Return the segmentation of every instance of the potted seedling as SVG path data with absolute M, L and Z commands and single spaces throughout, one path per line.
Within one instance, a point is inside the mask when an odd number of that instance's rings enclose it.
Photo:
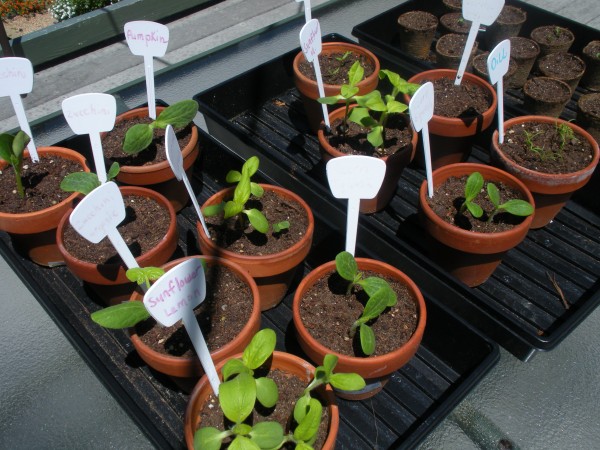
M 275 333 L 268 328 L 257 333 L 241 356 L 221 364 L 222 381 L 218 398 L 209 395 L 205 378 L 201 379 L 190 398 L 185 419 L 185 434 L 188 448 L 208 450 L 221 448 L 222 444 L 228 443 L 230 447 L 246 444 L 249 448 L 272 449 L 290 443 L 297 448 L 334 449 L 339 421 L 337 407 L 328 384 L 337 385 L 349 390 L 360 389 L 364 386 L 364 380 L 356 374 L 333 373 L 337 361 L 334 355 L 328 355 L 324 365 L 316 368 L 299 358 L 289 354 L 273 351 L 275 346 Z M 256 401 L 269 411 L 265 417 L 254 413 Z M 293 388 L 286 380 L 291 377 L 301 379 Z
M 105 156 L 109 160 L 118 162 L 121 166 L 117 181 L 130 185 L 145 186 L 158 191 L 167 197 L 177 211 L 184 207 L 189 198 L 185 187 L 175 179 L 166 157 L 164 138 L 166 125 L 171 125 L 175 129 L 182 153 L 185 169 L 191 177 L 192 166 L 199 153 L 197 128 L 192 122 L 197 112 L 198 106 L 194 100 L 183 100 L 166 107 L 157 107 L 156 111 L 158 115 L 155 120 L 148 118 L 148 107 L 134 109 L 117 116 L 114 129 L 102 136 L 102 143 Z
M 235 187 L 222 190 L 209 198 L 204 204 L 202 208 L 211 237 L 207 236 L 202 226 L 198 225 L 199 245 L 203 254 L 219 256 L 232 260 L 246 269 L 254 278 L 258 285 L 261 299 L 261 309 L 268 309 L 278 304 L 286 293 L 298 266 L 304 259 L 310 250 L 314 227 L 314 219 L 310 208 L 299 196 L 281 187 L 256 183 L 251 180 L 259 169 L 259 159 L 254 155 L 244 163 L 241 171 L 230 171 L 226 177 L 227 182 L 236 183 Z
M 581 80 L 581 85 L 594 91 L 600 90 L 600 40 L 593 40 L 586 45 L 583 49 L 581 55 L 586 65 L 586 70 L 582 79 Z
M 44 147 L 36 149 L 40 160 L 33 163 L 26 147 L 30 139 L 22 130 L 14 135 L 0 133 L 0 181 L 2 185 L 1 194 L 0 229 L 9 233 L 14 247 L 19 252 L 40 265 L 51 266 L 63 263 L 63 259 L 56 245 L 56 229 L 61 218 L 71 206 L 78 194 L 68 193 L 61 190 L 59 185 L 66 174 L 77 171 L 89 171 L 84 157 L 75 151 L 60 147 Z
M 522 116 L 504 121 L 505 137 L 503 144 L 499 144 L 496 131 L 492 137 L 491 155 L 493 163 L 522 181 L 534 195 L 536 208 L 531 228 L 539 228 L 545 226 L 555 217 L 574 192 L 585 185 L 592 176 L 599 159 L 598 143 L 589 133 L 573 123 L 557 118 L 541 116 Z
M 354 258 L 350 252 L 341 252 L 334 260 L 322 265 L 310 272 L 301 282 L 294 296 L 292 311 L 298 341 L 304 352 L 317 364 L 322 364 L 327 354 L 332 354 L 339 358 L 338 365 L 341 371 L 354 371 L 365 378 L 367 385 L 362 391 L 353 393 L 338 390 L 337 394 L 347 399 L 358 400 L 371 397 L 381 390 L 391 374 L 408 362 L 416 352 L 422 339 L 426 321 L 426 311 L 423 296 L 412 280 L 396 268 L 380 261 L 363 258 Z
M 525 185 L 511 175 L 496 168 L 480 164 L 458 163 L 442 167 L 433 172 L 434 193 L 430 198 L 425 181 L 419 192 L 419 211 L 424 228 L 435 240 L 430 243 L 428 249 L 434 259 L 450 273 L 470 287 L 474 287 L 486 281 L 500 263 L 505 252 L 519 244 L 526 236 L 533 219 L 534 204 L 533 197 Z
M 358 95 L 355 82 L 360 78 L 362 68 L 356 63 L 348 73 L 349 83 L 342 86 L 339 92 L 334 96 L 319 99 L 320 102 L 332 105 L 343 101 L 346 106 L 330 113 L 331 131 L 322 127 L 317 134 L 326 160 L 350 154 L 364 154 L 382 159 L 386 164 L 386 175 L 382 186 L 378 194 L 374 199 L 361 201 L 361 211 L 367 213 L 375 212 L 384 208 L 395 193 L 398 180 L 404 168 L 413 159 L 416 148 L 417 135 L 412 128 L 408 119 L 403 113 L 409 108 L 396 98 L 401 94 L 413 94 L 419 86 L 408 82 L 390 70 L 380 70 L 379 79 L 387 79 L 391 86 L 391 93 L 383 95 L 378 89 L 364 95 Z

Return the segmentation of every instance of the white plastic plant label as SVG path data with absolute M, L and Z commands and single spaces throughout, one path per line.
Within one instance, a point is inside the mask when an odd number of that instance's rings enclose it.
M 0 96 L 9 96 L 15 112 L 20 128 L 24 132 L 30 137 L 30 141 L 27 147 L 33 162 L 38 162 L 39 158 L 30 127 L 25 112 L 22 100 L 20 95 L 30 93 L 33 88 L 33 80 L 34 76 L 32 63 L 27 58 L 17 57 L 5 57 L 0 59 Z
M 367 156 L 351 155 L 331 159 L 326 166 L 327 176 L 330 188 L 334 197 L 348 200 L 346 242 L 346 251 L 354 255 L 356 242 L 360 200 L 374 198 L 378 193 L 384 178 L 386 170 L 386 166 L 383 160 Z
M 434 87 L 431 82 L 427 82 L 418 89 L 416 93 L 412 96 L 409 106 L 410 117 L 414 128 L 417 132 L 422 131 L 422 139 L 424 152 L 424 156 L 426 168 L 426 176 L 428 184 L 428 196 L 433 197 L 432 167 L 431 160 L 431 152 L 428 127 L 428 123 L 433 116 L 434 108 Z
M 504 141 L 504 95 L 503 76 L 508 72 L 509 66 L 511 49 L 510 44 L 510 40 L 506 39 L 498 44 L 496 46 L 490 53 L 487 60 L 488 73 L 492 84 L 496 84 L 497 94 L 498 127 L 499 139 L 501 145 Z
M 88 134 L 90 138 L 95 167 L 100 182 L 104 183 L 107 179 L 103 152 L 100 137 L 100 133 L 112 130 L 114 126 L 116 115 L 116 100 L 112 95 L 100 93 L 89 93 L 72 96 L 62 101 L 62 110 L 67 122 L 73 131 L 78 135 Z
M 86 195 L 72 212 L 69 218 L 70 224 L 79 234 L 92 243 L 99 243 L 104 237 L 108 237 L 110 241 L 128 268 L 138 267 L 137 263 L 116 227 L 126 218 L 126 213 L 122 195 L 117 185 L 113 182 L 107 182 Z
M 193 204 L 202 226 L 207 236 L 211 237 L 193 189 L 185 172 L 183 164 L 183 158 L 177 138 L 171 125 L 167 125 L 165 136 L 165 142 L 167 159 L 176 177 L 179 181 L 183 181 L 189 195 Z
M 305 22 L 309 22 L 311 19 L 311 4 L 310 0 L 294 0 L 299 3 L 302 2 L 304 2 Z
M 147 93 L 149 117 L 156 120 L 156 100 L 154 78 L 153 57 L 161 57 L 165 55 L 169 41 L 169 31 L 168 27 L 162 24 L 150 21 L 133 21 L 125 24 L 124 29 L 126 40 L 133 55 L 143 56 L 144 63 Z
M 206 296 L 206 285 L 205 276 L 201 260 L 197 258 L 191 258 L 181 263 L 167 272 L 156 281 L 145 293 L 143 301 L 147 310 L 157 322 L 164 326 L 171 326 L 181 319 L 189 336 L 213 389 L 214 393 L 218 396 L 219 379 L 209 351 L 193 310 L 203 302 Z

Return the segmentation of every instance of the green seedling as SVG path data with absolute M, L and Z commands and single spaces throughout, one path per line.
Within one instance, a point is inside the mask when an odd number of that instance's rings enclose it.
M 525 144 L 528 150 L 535 153 L 539 156 L 541 160 L 545 160 L 549 158 L 553 158 L 551 152 L 546 152 L 544 148 L 534 143 L 534 139 L 543 133 L 541 131 L 535 132 L 524 131 L 525 137 Z
M 148 124 L 136 124 L 129 129 L 126 134 L 123 145 L 123 151 L 127 154 L 134 155 L 145 149 L 151 144 L 154 135 L 152 131 L 156 128 L 165 129 L 169 124 L 176 128 L 181 128 L 187 126 L 194 118 L 198 110 L 198 105 L 196 101 L 192 100 L 182 100 L 164 109 L 154 121 Z
M 6 133 L 0 134 L 0 158 L 12 166 L 15 174 L 17 194 L 24 199 L 25 194 L 22 182 L 23 154 L 26 146 L 29 144 L 30 138 L 25 132 L 20 131 L 14 136 Z
M 344 54 L 335 58 L 337 61 L 342 62 L 346 60 L 352 53 L 352 51 L 345 51 Z
M 563 123 L 559 124 L 557 122 L 556 126 L 556 130 L 561 140 L 559 150 L 559 157 L 562 158 L 562 153 L 566 144 L 576 138 L 573 129 L 567 124 Z
M 385 279 L 377 277 L 364 277 L 363 273 L 359 271 L 356 261 L 351 253 L 345 251 L 338 254 L 335 259 L 337 273 L 344 279 L 350 282 L 347 291 L 347 295 L 351 294 L 353 288 L 360 286 L 365 292 L 369 298 L 363 310 L 362 314 L 352 325 L 348 334 L 353 337 L 358 327 L 359 333 L 361 348 L 365 355 L 370 355 L 374 353 L 375 349 L 375 336 L 372 328 L 367 324 L 375 319 L 389 307 L 394 306 L 397 302 L 397 295 Z
M 553 31 L 554 34 L 556 38 L 560 38 L 560 37 L 562 34 L 562 29 L 560 27 L 556 26 Z
M 125 302 L 102 309 L 91 314 L 91 319 L 96 323 L 105 328 L 114 329 L 120 329 L 132 327 L 140 322 L 149 318 L 150 314 L 144 305 L 142 301 L 125 301 Z M 132 268 L 127 270 L 126 275 L 129 280 L 136 283 L 141 286 L 150 286 L 150 283 L 157 280 L 165 273 L 163 269 L 155 267 L 146 267 L 144 268 Z
M 88 172 L 75 172 L 65 176 L 59 187 L 64 191 L 69 192 L 78 192 L 84 195 L 88 194 L 101 185 L 98 177 L 96 173 Z M 119 164 L 117 162 L 113 162 L 107 174 L 107 181 L 111 181 L 118 175 L 120 168 Z
M 492 182 L 488 182 L 486 188 L 488 197 L 494 206 L 494 208 L 488 215 L 487 222 L 492 222 L 497 213 L 506 212 L 516 216 L 520 216 L 525 217 L 530 215 L 534 212 L 534 208 L 529 202 L 519 199 L 512 199 L 500 204 L 500 194 L 496 185 Z M 477 204 L 474 201 L 477 196 L 483 188 L 484 182 L 483 176 L 478 172 L 473 172 L 467 179 L 465 186 L 465 199 L 458 213 L 462 214 L 468 209 L 472 216 L 476 218 L 481 218 L 484 213 L 483 209 Z
M 233 170 L 228 172 L 226 176 L 226 181 L 230 183 L 237 183 L 232 200 L 215 205 L 208 206 L 203 209 L 203 214 L 208 217 L 217 215 L 223 212 L 225 219 L 237 216 L 239 225 L 241 229 L 245 229 L 246 225 L 245 216 L 257 232 L 265 234 L 268 232 L 269 226 L 267 219 L 262 212 L 255 208 L 247 208 L 246 205 L 252 194 L 259 199 L 264 193 L 263 188 L 258 184 L 251 181 L 251 177 L 257 172 L 259 165 L 259 160 L 257 156 L 252 156 L 243 164 L 241 172 Z M 288 221 L 283 221 L 273 225 L 273 232 L 278 233 L 289 228 L 290 225 Z

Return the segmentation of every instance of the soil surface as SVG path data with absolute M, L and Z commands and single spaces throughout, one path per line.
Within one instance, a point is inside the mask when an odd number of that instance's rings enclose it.
M 145 166 L 155 164 L 166 160 L 166 150 L 164 142 L 165 130 L 158 128 L 153 129 L 154 137 L 149 147 L 134 155 L 130 155 L 123 152 L 122 148 L 126 132 L 134 125 L 142 123 L 150 124 L 153 120 L 148 117 L 140 117 L 126 120 L 116 123 L 112 131 L 108 132 L 102 139 L 102 146 L 106 158 L 117 162 L 122 166 Z M 192 123 L 186 127 L 174 130 L 178 140 L 181 149 L 188 145 L 191 139 L 192 129 Z
M 553 25 L 547 25 L 549 26 L 544 26 L 534 29 L 531 34 L 531 38 L 537 42 L 540 43 L 551 46 L 558 46 L 566 44 L 573 41 L 574 37 L 572 32 L 565 28 Z
M 46 12 L 22 16 L 16 16 L 9 19 L 2 18 L 8 38 L 13 39 L 47 27 L 58 22 L 49 11 L 44 11 Z
M 592 148 L 588 141 L 576 134 L 570 136 L 565 132 L 562 137 L 557 126 L 553 124 L 530 122 L 511 127 L 507 130 L 504 144 L 500 145 L 501 150 L 512 160 L 518 164 L 531 170 L 548 173 L 571 173 L 585 168 L 591 163 L 593 156 Z M 571 128 L 565 127 L 559 128 L 564 130 Z
M 492 233 L 505 231 L 513 228 L 525 218 L 506 213 L 497 213 L 491 222 L 488 222 L 489 215 L 494 209 L 494 205 L 489 199 L 487 193 L 487 180 L 485 180 L 484 186 L 474 201 L 485 211 L 481 218 L 476 218 L 467 210 L 460 212 L 461 207 L 465 200 L 464 192 L 467 176 L 459 177 L 451 177 L 436 189 L 433 197 L 427 199 L 428 204 L 435 213 L 446 222 L 450 224 L 466 230 L 482 233 Z M 501 182 L 494 182 L 500 193 L 500 204 L 512 199 L 527 199 L 524 195 Z
M 538 61 L 538 67 L 544 76 L 561 79 L 562 80 L 571 80 L 583 75 L 586 67 L 584 62 L 578 57 L 569 53 L 552 53 L 545 56 Z
M 356 60 L 359 60 L 364 70 L 364 78 L 366 78 L 374 72 L 375 68 L 374 63 L 367 57 L 353 52 L 341 53 L 321 53 L 319 56 L 319 63 L 324 84 L 339 85 L 348 84 L 348 72 Z M 298 66 L 300 72 L 305 76 L 314 81 L 316 80 L 312 63 L 302 60 Z
M 511 52 L 511 56 L 519 60 L 523 59 L 527 59 L 536 57 L 539 52 L 539 48 L 537 44 L 533 41 L 527 38 L 517 37 L 510 37 Z
M 232 341 L 241 331 L 248 322 L 253 306 L 251 289 L 232 271 L 226 267 L 216 264 L 208 267 L 205 272 L 207 289 L 205 301 L 194 310 L 197 319 L 210 351 L 215 351 Z M 190 358 L 197 355 L 187 333 L 181 321 L 169 327 L 158 326 L 154 319 L 150 318 L 136 326 L 136 331 L 143 342 L 157 352 L 174 356 Z
M 453 33 L 464 34 L 468 34 L 472 23 L 473 22 L 465 20 L 462 16 L 462 13 L 458 12 L 453 12 L 445 14 L 440 18 L 440 22 L 449 32 Z
M 336 119 L 333 121 L 330 134 L 326 135 L 330 144 L 339 151 L 343 153 L 355 155 L 364 155 L 378 157 L 385 157 L 407 148 L 411 145 L 412 135 L 412 128 L 398 115 L 391 115 L 388 119 L 388 126 L 384 129 L 385 135 L 384 144 L 383 148 L 375 148 L 368 142 L 367 137 L 368 129 L 348 120 L 348 129 L 344 136 L 343 129 L 344 129 L 342 119 Z
M 258 256 L 278 253 L 292 246 L 303 238 L 308 227 L 308 217 L 301 205 L 295 202 L 290 202 L 280 197 L 273 192 L 266 190 L 261 198 L 251 196 L 246 205 L 246 209 L 256 208 L 264 214 L 272 230 L 272 225 L 287 220 L 290 224 L 289 228 L 278 233 L 271 233 L 263 234 L 255 230 L 248 222 L 244 214 L 243 218 L 248 227 L 240 230 L 237 215 L 223 222 L 223 214 L 211 217 L 206 217 L 206 222 L 211 234 L 211 239 L 221 247 L 237 253 Z
M 284 434 L 290 433 L 290 424 L 293 420 L 293 410 L 297 400 L 302 394 L 306 386 L 304 381 L 294 376 L 279 370 L 268 371 L 267 376 L 275 381 L 278 387 L 279 399 L 275 407 L 267 409 L 261 406 L 258 402 L 251 416 L 246 423 L 253 424 L 265 421 L 276 421 L 283 426 Z M 211 426 L 221 430 L 227 429 L 233 424 L 224 417 L 217 398 L 212 393 L 200 414 L 201 426 Z M 324 404 L 322 418 L 316 441 L 312 447 L 316 450 L 321 449 L 326 439 L 330 419 L 328 410 Z M 287 444 L 281 448 L 288 449 L 293 449 L 295 445 Z M 264 372 L 260 376 L 265 376 Z
M 430 13 L 423 11 L 410 11 L 399 16 L 398 21 L 399 25 L 407 29 L 412 30 L 416 30 L 421 31 L 428 30 L 436 26 L 437 26 L 438 21 L 436 17 Z
M 453 118 L 464 118 L 477 116 L 489 109 L 492 103 L 492 98 L 490 93 L 485 89 L 467 80 L 463 80 L 459 86 L 454 85 L 454 79 L 446 78 L 442 78 L 434 80 L 424 80 L 423 84 L 428 81 L 432 81 L 434 88 L 434 114 L 441 116 Z
M 168 230 L 170 222 L 170 217 L 167 210 L 154 200 L 146 197 L 131 195 L 125 195 L 123 199 L 126 207 L 126 218 L 117 228 L 134 256 L 137 257 L 156 247 L 165 236 Z M 80 260 L 98 264 L 122 263 L 121 259 L 108 238 L 104 238 L 98 244 L 94 244 L 84 238 L 72 228 L 70 224 L 66 224 L 64 234 L 64 246 L 71 255 Z
M 442 36 L 437 42 L 436 46 L 436 50 L 439 54 L 444 55 L 450 57 L 454 57 L 461 58 L 466 45 L 467 36 L 463 34 L 451 33 Z M 473 46 L 472 55 L 476 52 L 478 45 L 476 41 Z
M 82 172 L 82 167 L 77 162 L 54 156 L 49 157 L 41 157 L 37 163 L 32 163 L 30 159 L 25 159 L 23 163 L 22 182 L 26 196 L 22 199 L 17 192 L 15 173 L 13 167 L 9 166 L 0 171 L 0 211 L 13 214 L 25 213 L 43 210 L 59 203 L 69 197 L 73 193 L 64 191 L 60 188 L 60 184 L 66 175 L 76 172 Z
M 351 295 L 346 295 L 348 282 L 340 277 L 334 270 L 327 276 L 317 281 L 305 294 L 301 300 L 300 311 L 301 320 L 311 335 L 326 347 L 336 352 L 351 356 L 365 356 L 362 352 L 360 345 L 358 331 L 354 336 L 350 336 L 350 329 L 352 325 L 361 315 L 368 298 L 362 288 L 353 288 Z M 368 324 L 374 331 L 376 338 L 375 352 L 370 356 L 379 356 L 396 350 L 408 341 L 415 331 L 418 318 L 416 301 L 405 285 L 393 279 L 384 277 L 398 296 L 398 301 L 396 305 L 387 309 L 376 319 Z M 365 271 L 363 276 L 381 276 L 376 273 Z
M 535 77 L 528 80 L 524 87 L 524 92 L 534 99 L 550 103 L 559 103 L 566 102 L 571 96 L 571 91 L 568 85 L 564 85 L 564 82 L 552 78 L 544 77 Z

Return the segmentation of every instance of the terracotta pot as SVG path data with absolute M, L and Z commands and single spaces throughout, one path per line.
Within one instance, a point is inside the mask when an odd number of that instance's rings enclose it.
M 442 36 L 437 40 L 435 47 L 437 66 L 442 69 L 458 69 L 461 61 L 467 39 L 467 35 L 454 33 L 450 33 Z M 477 52 L 478 44 L 476 41 L 474 44 L 465 70 L 469 72 L 472 71 L 472 65 L 473 59 Z
M 186 188 L 183 182 L 176 179 L 168 161 L 165 160 L 156 164 L 141 166 L 132 166 L 122 165 L 118 174 L 116 180 L 124 184 L 136 186 L 143 186 L 156 191 L 165 196 L 172 204 L 176 212 L 180 210 L 186 205 L 189 200 L 189 196 Z M 182 150 L 183 162 L 183 166 L 189 179 L 191 178 L 193 170 L 193 165 L 199 154 L 198 133 L 197 127 L 192 122 L 192 134 L 190 142 Z M 116 123 L 139 117 L 148 117 L 148 108 L 144 107 L 131 110 L 117 116 Z M 156 111 L 157 116 L 166 108 L 157 106 Z
M 184 421 L 184 430 L 187 447 L 190 450 L 194 450 L 194 433 L 201 426 L 199 414 L 212 392 L 208 378 L 204 375 L 197 384 L 191 395 L 186 409 Z M 307 386 L 313 378 L 315 369 L 311 364 L 296 356 L 286 353 L 275 351 L 271 359 L 271 369 L 278 369 L 295 376 L 305 381 Z M 327 438 L 322 448 L 324 450 L 334 450 L 336 439 L 339 429 L 339 410 L 330 386 L 325 389 L 319 389 L 318 392 L 324 407 L 328 409 L 330 419 Z M 222 379 L 221 369 L 226 361 L 221 361 L 217 366 L 217 370 L 221 379 Z M 234 356 L 241 359 L 241 354 Z
M 390 265 L 380 261 L 364 258 L 355 258 L 360 271 L 372 271 L 394 279 L 407 286 L 416 304 L 418 316 L 416 330 L 409 340 L 403 346 L 392 352 L 383 355 L 368 357 L 359 357 L 344 355 L 330 350 L 312 336 L 303 324 L 300 314 L 300 307 L 302 299 L 307 291 L 320 279 L 335 271 L 335 261 L 331 261 L 320 266 L 313 270 L 302 280 L 295 293 L 292 307 L 293 319 L 297 338 L 301 348 L 314 363 L 321 365 L 326 354 L 334 354 L 339 358 L 336 370 L 340 372 L 354 372 L 360 374 L 365 380 L 367 385 L 363 390 L 356 392 L 336 391 L 338 396 L 351 400 L 359 400 L 371 397 L 380 391 L 393 373 L 407 363 L 418 350 L 425 328 L 427 315 L 424 299 L 418 287 L 407 275 Z
M 447 271 L 470 287 L 475 287 L 486 281 L 500 263 L 505 253 L 512 248 L 518 245 L 526 236 L 532 222 L 532 216 L 527 217 L 518 225 L 507 231 L 495 233 L 485 233 L 466 230 L 448 223 L 438 216 L 431 208 L 427 202 L 428 194 L 427 181 L 423 180 L 419 193 L 419 213 L 423 226 L 429 235 L 435 239 L 430 250 L 432 257 Z M 501 182 L 523 193 L 527 201 L 534 205 L 533 196 L 524 184 L 511 175 L 499 169 L 487 165 L 470 163 L 458 163 L 439 168 L 433 172 L 434 196 L 436 189 L 440 186 L 450 177 L 461 177 L 477 171 L 481 173 L 485 181 Z
M 575 55 L 568 53 L 553 53 L 543 57 L 538 60 L 538 69 L 543 76 L 559 79 L 569 85 L 572 94 L 574 92 L 586 69 L 586 64 L 582 59 Z M 568 75 L 560 75 L 557 70 L 559 65 L 563 67 L 568 66 L 570 70 Z
M 277 186 L 261 184 L 265 190 L 272 191 L 281 197 L 295 202 L 302 206 L 308 216 L 308 227 L 302 239 L 290 248 L 276 254 L 257 256 L 240 254 L 223 248 L 207 236 L 201 224 L 197 223 L 199 246 L 203 254 L 223 257 L 235 262 L 249 272 L 258 286 L 262 311 L 272 308 L 282 300 L 289 288 L 299 265 L 303 262 L 310 250 L 314 231 L 314 217 L 308 205 L 299 196 L 288 190 Z M 202 208 L 222 202 L 232 197 L 235 188 L 231 187 L 218 192 L 207 199 Z
M 250 275 L 242 268 L 233 262 L 222 258 L 207 256 L 193 256 L 171 261 L 162 267 L 167 271 L 188 259 L 193 258 L 203 259 L 209 266 L 216 265 L 224 266 L 236 274 L 252 291 L 252 297 L 247 300 L 253 304 L 251 314 L 246 324 L 238 335 L 231 337 L 231 341 L 225 345 L 215 350 L 210 353 L 215 364 L 230 358 L 234 355 L 243 351 L 260 328 L 261 315 L 258 288 Z M 199 377 L 203 375 L 204 371 L 198 357 L 181 357 L 164 354 L 157 351 L 148 346 L 139 336 L 135 328 L 130 328 L 130 336 L 133 344 L 140 357 L 145 361 L 147 365 L 160 372 L 173 377 L 184 378 Z M 140 293 L 136 292 L 131 296 L 131 300 L 141 301 L 143 297 Z
M 106 304 L 115 304 L 129 299 L 136 286 L 128 280 L 125 273 L 127 269 L 123 263 L 103 264 L 96 264 L 81 260 L 70 254 L 64 245 L 63 237 L 72 209 L 70 209 L 62 218 L 56 231 L 56 239 L 59 250 L 64 258 L 66 264 L 72 273 L 84 281 Z M 175 212 L 172 206 L 164 196 L 150 189 L 133 186 L 119 187 L 122 195 L 133 195 L 147 197 L 155 200 L 168 211 L 170 218 L 170 225 L 164 238 L 156 247 L 136 258 L 139 267 L 153 266 L 157 267 L 167 262 L 176 250 L 178 242 L 178 232 Z
M 600 93 L 589 94 L 581 95 L 577 103 L 578 108 L 576 122 L 580 126 L 593 136 L 596 141 L 600 141 L 600 106 Z
M 500 42 L 511 37 L 515 37 L 519 35 L 522 26 L 527 19 L 527 13 L 520 8 L 513 6 L 505 5 L 502 9 L 499 15 L 492 25 L 489 26 L 484 34 L 484 38 L 490 51 Z
M 510 88 L 522 88 L 525 83 L 540 52 L 539 45 L 534 41 L 530 39 L 522 37 L 510 37 L 511 49 L 511 58 L 514 58 L 517 63 L 517 71 L 513 76 L 510 83 Z
M 546 77 L 535 77 L 528 80 L 523 86 L 524 102 L 524 107 L 534 115 L 554 117 L 559 117 L 571 97 L 571 89 L 568 84 L 558 79 Z M 538 96 L 534 89 L 542 92 L 543 97 Z
M 531 228 L 541 228 L 550 222 L 558 213 L 574 192 L 585 185 L 590 179 L 599 160 L 599 153 L 598 144 L 589 133 L 573 123 L 565 121 L 561 119 L 541 116 L 521 116 L 509 120 L 504 123 L 504 127 L 507 133 L 510 128 L 526 122 L 537 122 L 554 124 L 565 124 L 572 128 L 574 132 L 590 143 L 593 150 L 593 159 L 587 167 L 579 171 L 565 174 L 551 174 L 534 171 L 518 165 L 508 158 L 501 150 L 498 144 L 498 132 L 495 131 L 492 139 L 491 154 L 492 162 L 513 175 L 524 183 L 533 194 L 536 207 Z
M 444 165 L 462 161 L 467 159 L 470 153 L 474 138 L 477 134 L 481 133 L 493 123 L 497 105 L 497 98 L 495 90 L 488 82 L 477 76 L 469 73 L 464 73 L 463 82 L 467 81 L 478 85 L 487 90 L 492 101 L 490 108 L 480 115 L 467 118 L 449 118 L 434 114 L 429 122 L 430 142 L 432 154 L 432 165 L 433 169 Z M 411 83 L 422 84 L 426 81 L 431 81 L 442 78 L 455 79 L 457 71 L 446 69 L 435 69 L 417 74 L 407 81 Z M 423 161 L 422 152 L 417 151 L 417 160 Z M 409 104 L 411 98 L 405 94 L 405 103 Z
M 581 55 L 586 65 L 586 71 L 583 77 L 580 81 L 581 85 L 591 90 L 598 91 L 600 90 L 600 40 L 595 40 L 587 44 L 584 48 Z
M 426 59 L 429 55 L 431 44 L 434 38 L 438 23 L 437 16 L 425 11 L 409 11 L 399 16 L 398 20 L 400 49 L 405 52 L 419 59 Z M 412 25 L 414 21 L 419 25 Z
M 397 184 L 404 169 L 414 158 L 417 145 L 418 135 L 413 129 L 411 144 L 398 151 L 392 155 L 381 158 L 386 164 L 386 170 L 384 179 L 381 187 L 377 195 L 372 199 L 361 199 L 360 204 L 360 211 L 365 214 L 377 212 L 383 210 L 394 196 L 397 189 Z M 346 156 L 346 154 L 331 146 L 322 124 L 318 133 L 318 137 L 321 148 L 324 161 L 328 161 L 333 158 Z M 339 108 L 329 114 L 329 118 L 331 125 L 337 119 L 343 118 L 345 112 L 345 108 Z M 411 129 L 412 127 L 408 119 L 405 115 L 403 118 L 404 123 Z M 351 105 L 352 109 L 357 105 Z
M 546 25 L 544 26 L 538 27 L 531 31 L 530 36 L 531 39 L 537 42 L 540 47 L 540 58 L 551 53 L 568 52 L 575 38 L 572 32 L 566 28 L 553 25 Z M 547 33 L 553 34 L 557 30 L 561 38 L 559 39 L 544 39 Z
M 316 100 L 320 98 L 317 83 L 301 73 L 298 68 L 300 63 L 306 61 L 303 52 L 299 52 L 294 59 L 293 64 L 293 76 L 296 87 L 301 95 L 311 131 L 316 134 L 323 119 L 322 106 Z M 355 44 L 339 42 L 332 42 L 330 43 L 323 43 L 321 55 L 351 51 L 364 56 L 372 61 L 374 65 L 374 70 L 372 74 L 361 81 L 357 86 L 359 89 L 358 95 L 364 95 L 374 90 L 377 86 L 379 80 L 378 75 L 380 68 L 380 64 L 378 58 L 370 51 L 365 48 Z M 339 94 L 341 87 L 340 85 L 333 85 L 324 83 L 324 92 L 326 97 Z
M 62 264 L 64 260 L 56 244 L 56 229 L 61 219 L 72 206 L 73 202 L 80 194 L 73 193 L 63 201 L 46 209 L 29 213 L 15 214 L 0 212 L 0 229 L 9 233 L 13 246 L 17 252 L 37 263 L 44 266 L 54 266 Z M 81 154 L 70 149 L 59 147 L 41 147 L 37 149 L 40 159 L 44 159 L 54 156 L 77 162 L 85 172 L 90 172 L 86 160 Z M 5 161 L 0 161 L 0 170 L 4 170 L 7 165 Z M 25 149 L 24 159 L 29 159 L 29 152 Z

